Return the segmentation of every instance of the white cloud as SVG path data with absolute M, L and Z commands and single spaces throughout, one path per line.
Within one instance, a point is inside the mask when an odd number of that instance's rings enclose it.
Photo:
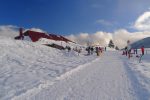
M 19 35 L 19 27 L 11 25 L 1 25 L 0 28 L 0 36 L 9 37 L 9 38 L 13 38 Z M 29 30 L 40 32 L 46 32 L 41 29 L 37 28 L 32 28 L 30 29 L 24 29 L 24 31 Z
M 144 12 L 141 16 L 139 16 L 134 25 L 134 28 L 138 30 L 145 31 L 150 31 L 150 11 L 146 11 L 148 12 Z
M 128 31 L 124 29 L 122 29 L 115 31 L 113 34 L 113 40 L 114 42 L 117 46 L 122 48 L 127 45 L 127 40 L 130 40 L 131 42 L 132 43 L 138 40 L 142 39 L 146 37 L 149 37 L 150 35 L 149 33 L 145 32 L 128 32 Z
M 5 25 L 7 26 L 3 25 L 1 26 L 0 27 L 0 36 L 5 36 L 6 37 L 13 38 L 19 34 L 18 29 L 18 27 L 17 26 L 9 25 Z
M 105 46 L 107 45 L 110 39 L 112 39 L 112 34 L 110 33 L 108 33 L 100 31 L 92 34 L 85 33 L 81 33 L 77 35 L 73 35 L 73 34 L 67 37 L 70 39 L 84 45 L 88 45 L 86 44 L 90 42 L 90 44 L 100 45 Z
M 127 44 L 127 40 L 131 40 L 129 41 L 134 42 L 143 38 L 148 37 L 150 36 L 150 32 L 131 32 L 133 33 L 126 31 L 128 30 L 123 29 L 119 29 L 112 33 L 110 33 L 99 31 L 95 33 L 91 34 L 87 33 L 83 33 L 76 35 L 72 35 L 68 36 L 68 38 L 78 43 L 85 45 L 87 45 L 87 42 L 90 42 L 92 44 L 99 44 L 97 45 L 107 46 L 111 38 L 114 42 L 114 44 L 120 48 L 122 48 L 126 46 Z

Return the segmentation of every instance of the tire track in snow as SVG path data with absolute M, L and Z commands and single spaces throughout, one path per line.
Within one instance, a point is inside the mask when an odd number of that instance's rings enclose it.
M 26 92 L 21 94 L 17 96 L 15 96 L 10 100 L 22 100 L 23 98 L 27 98 L 26 100 L 28 100 L 28 98 L 26 97 L 29 97 L 37 94 L 44 89 L 46 89 L 58 82 L 58 81 L 71 77 L 72 74 L 77 72 L 83 69 L 87 66 L 94 62 L 95 62 L 100 58 L 96 58 L 96 59 L 88 63 L 86 63 L 82 65 L 80 65 L 69 71 L 55 78 L 54 81 L 47 81 L 49 80 L 45 81 L 42 81 L 40 85 L 39 86 L 26 91 Z
M 130 62 L 126 60 L 124 62 L 126 72 L 131 82 L 133 88 L 136 96 L 137 98 L 137 100 L 149 100 L 150 99 L 149 92 L 145 89 L 143 87 L 140 83 L 135 75 L 135 72 L 131 70 L 130 66 L 132 66 L 128 63 Z
M 127 74 L 125 73 L 124 64 L 116 54 L 114 55 L 110 53 L 109 53 L 98 59 L 96 61 L 85 66 L 80 67 L 77 71 L 73 71 L 73 74 L 69 73 L 65 75 L 58 79 L 62 81 L 57 82 L 48 88 L 47 88 L 35 95 L 26 95 L 29 97 L 23 97 L 19 99 L 24 100 L 136 100 L 134 96 L 135 96 L 133 92 L 132 87 L 128 78 Z

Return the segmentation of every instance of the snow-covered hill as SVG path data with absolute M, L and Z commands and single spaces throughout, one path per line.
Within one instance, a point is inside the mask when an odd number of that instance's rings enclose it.
M 150 48 L 150 37 L 146 37 L 148 38 L 145 38 L 136 42 L 135 41 L 132 45 L 131 43 L 132 48 L 141 48 L 141 46 L 144 46 L 146 48 Z
M 86 56 L 78 55 L 76 52 L 72 51 L 71 52 L 63 51 L 42 45 L 38 43 L 34 43 L 26 41 L 15 40 L 8 38 L 4 37 L 0 37 L 0 88 L 0 100 L 10 100 L 10 98 L 23 94 L 34 88 L 40 88 L 44 85 L 41 84 L 48 85 L 52 83 L 56 78 L 62 75 L 70 70 L 95 59 L 95 57 L 93 57 L 87 58 Z

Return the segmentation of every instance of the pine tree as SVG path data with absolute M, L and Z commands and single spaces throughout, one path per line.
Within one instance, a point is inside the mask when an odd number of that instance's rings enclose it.
M 118 50 L 119 50 L 118 46 L 116 46 L 115 49 Z
M 111 39 L 108 45 L 108 47 L 112 48 L 116 47 L 115 46 L 112 40 Z

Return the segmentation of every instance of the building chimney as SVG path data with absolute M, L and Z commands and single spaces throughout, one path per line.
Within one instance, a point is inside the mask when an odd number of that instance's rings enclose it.
M 23 32 L 23 28 L 20 28 L 19 31 L 20 39 L 23 40 L 24 39 Z

